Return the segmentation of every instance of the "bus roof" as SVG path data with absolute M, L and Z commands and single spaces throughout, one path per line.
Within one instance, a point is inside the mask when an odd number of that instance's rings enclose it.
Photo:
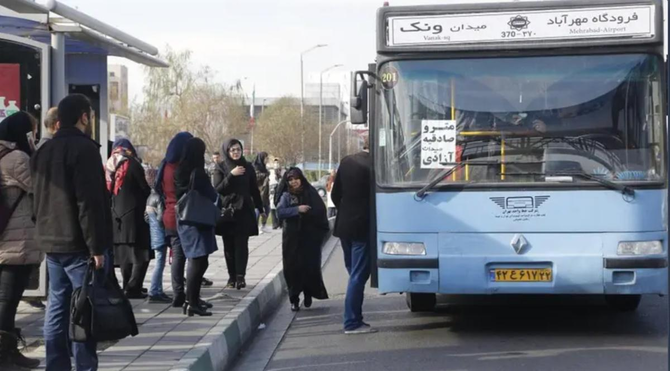
M 662 0 L 591 0 L 587 2 L 580 0 L 517 0 L 513 1 L 473 0 L 462 0 L 444 4 L 409 6 L 386 6 L 379 9 L 377 21 L 377 44 L 379 53 L 469 50 L 504 49 L 531 49 L 604 45 L 649 44 L 661 44 L 663 40 L 663 17 Z

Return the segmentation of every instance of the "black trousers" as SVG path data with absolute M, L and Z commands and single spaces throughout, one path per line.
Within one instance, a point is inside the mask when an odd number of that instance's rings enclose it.
M 279 220 L 276 209 L 272 209 L 271 212 L 273 225 L 273 229 L 278 229 L 280 226 Z
M 175 234 L 170 236 L 170 242 L 172 250 L 172 259 L 171 272 L 173 292 L 175 296 L 184 294 L 184 274 L 186 262 L 186 258 L 184 254 L 180 239 L 176 232 L 173 233 Z
M 249 236 L 234 235 L 236 236 L 223 236 L 224 250 L 225 258 L 230 281 L 235 282 L 238 275 L 239 276 L 245 277 L 248 262 L 249 250 L 248 244 Z
M 0 265 L 0 330 L 14 333 L 15 323 L 15 317 L 19 303 L 28 284 L 33 265 Z
M 123 288 L 126 292 L 135 293 L 140 293 L 142 288 L 143 283 L 149 266 L 149 261 L 139 264 L 124 264 L 120 267 L 123 279 Z
M 189 259 L 189 263 L 186 281 L 187 289 L 186 293 L 188 302 L 192 305 L 196 306 L 200 299 L 200 294 L 202 283 L 202 279 L 208 267 L 208 256 L 204 256 L 202 257 Z

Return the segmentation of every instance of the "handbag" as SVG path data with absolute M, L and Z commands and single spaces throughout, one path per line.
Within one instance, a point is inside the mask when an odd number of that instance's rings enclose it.
M 217 206 L 208 198 L 204 196 L 194 189 L 195 169 L 191 174 L 188 191 L 177 201 L 175 208 L 179 221 L 184 224 L 195 226 L 208 227 L 215 227 L 219 216 L 220 212 Z
M 96 277 L 95 263 L 91 260 L 86 272 L 84 284 L 73 292 L 70 308 L 70 337 L 74 342 L 103 341 L 114 341 L 122 339 L 128 336 L 136 336 L 139 332 L 131 304 L 117 283 L 110 281 L 103 273 L 103 277 Z
M 237 194 L 231 194 L 226 196 L 221 199 L 221 204 L 220 221 L 225 222 L 231 222 L 235 221 L 235 216 L 236 212 L 242 209 L 244 204 L 244 199 Z

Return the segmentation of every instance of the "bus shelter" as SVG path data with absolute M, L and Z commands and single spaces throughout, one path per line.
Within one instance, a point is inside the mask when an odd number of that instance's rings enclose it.
M 158 49 L 120 30 L 60 2 L 52 0 L 43 5 L 27 0 L 0 0 L 0 121 L 17 110 L 23 110 L 31 113 L 43 123 L 48 107 L 56 106 L 62 98 L 71 93 L 82 93 L 91 100 L 96 117 L 92 136 L 101 146 L 101 155 L 106 159 L 109 145 L 108 73 L 107 66 L 109 56 L 121 57 L 151 67 L 168 67 L 167 63 L 158 57 Z M 32 279 L 25 296 L 46 296 L 46 269 L 44 264 Z M 44 132 L 43 124 L 39 129 L 39 137 Z

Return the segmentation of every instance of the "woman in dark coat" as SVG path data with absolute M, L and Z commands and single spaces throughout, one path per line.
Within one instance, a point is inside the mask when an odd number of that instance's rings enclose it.
M 138 299 L 144 299 L 147 295 L 142 290 L 142 285 L 153 253 L 151 248 L 149 227 L 144 220 L 144 213 L 146 202 L 151 190 L 147 183 L 144 170 L 136 156 L 136 152 L 130 141 L 126 139 L 120 139 L 113 143 L 112 155 L 108 160 L 106 166 L 107 184 L 111 197 L 111 205 L 113 224 L 114 262 L 121 268 L 123 279 L 123 288 L 129 298 Z
M 285 191 L 280 195 L 277 213 L 283 224 L 283 237 L 282 250 L 284 274 L 288 288 L 292 311 L 298 311 L 300 307 L 299 293 L 304 293 L 304 304 L 307 309 L 312 306 L 312 298 L 323 300 L 328 298 L 321 271 L 321 249 L 323 241 L 329 228 L 325 204 L 314 187 L 307 181 L 300 169 L 292 167 L 284 176 Z
M 257 224 L 259 218 L 261 223 L 261 228 L 260 233 L 266 232 L 266 228 L 269 212 L 270 214 L 270 172 L 267 168 L 266 164 L 268 159 L 268 152 L 259 152 L 253 164 L 255 171 L 259 190 L 263 204 L 263 208 L 266 216 L 261 218 L 260 213 L 257 219 Z
M 200 300 L 200 292 L 203 278 L 208 266 L 208 256 L 217 250 L 214 228 L 182 224 L 177 217 L 177 228 L 183 251 L 189 262 L 186 283 L 186 292 L 187 302 L 184 306 L 184 313 L 189 315 L 208 316 L 212 315 Z M 193 189 L 198 191 L 201 195 L 210 199 L 212 203 L 216 202 L 218 196 L 211 184 L 210 179 L 206 171 L 204 158 L 206 149 L 205 143 L 200 138 L 192 138 L 186 144 L 183 155 L 174 175 L 176 194 L 178 200 L 187 193 L 191 184 L 191 176 L 194 172 Z
M 224 160 L 216 166 L 213 178 L 216 191 L 220 194 L 225 207 L 227 203 L 234 205 L 235 211 L 233 221 L 223 222 L 217 226 L 216 234 L 223 237 L 225 257 L 229 276 L 227 287 L 240 289 L 246 287 L 245 278 L 249 252 L 248 241 L 250 236 L 257 236 L 259 232 L 255 211 L 256 208 L 261 216 L 266 216 L 257 183 L 255 168 L 243 158 L 243 148 L 241 142 L 236 139 L 232 139 L 223 146 Z
M 177 199 L 174 181 L 174 176 L 177 168 L 182 157 L 186 143 L 194 136 L 187 132 L 180 132 L 174 136 L 170 142 L 166 151 L 165 157 L 160 166 L 155 185 L 155 190 L 161 198 L 165 206 L 163 216 L 163 223 L 165 230 L 165 234 L 167 239 L 172 253 L 171 270 L 172 288 L 174 296 L 173 298 L 172 307 L 181 307 L 185 304 L 184 274 L 186 262 L 181 243 L 177 230 L 175 210 Z

